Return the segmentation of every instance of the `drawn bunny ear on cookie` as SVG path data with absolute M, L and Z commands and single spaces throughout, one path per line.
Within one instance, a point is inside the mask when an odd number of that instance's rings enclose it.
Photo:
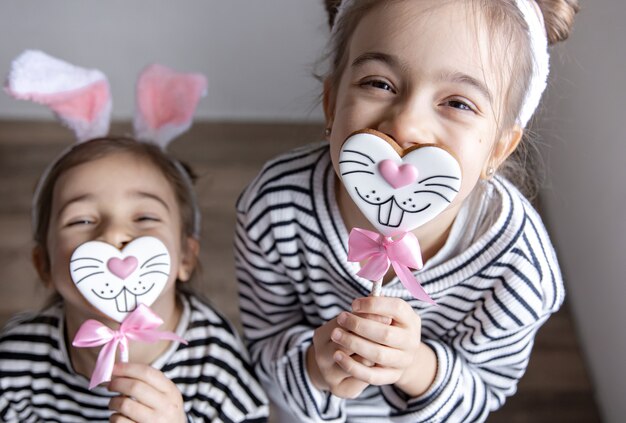
M 196 73 L 181 73 L 159 64 L 153 64 L 144 69 L 140 75 L 137 85 L 136 106 L 134 121 L 134 128 L 136 139 L 152 142 L 165 149 L 170 142 L 190 128 L 195 110 L 201 97 L 206 96 L 207 86 L 207 81 L 204 75 Z
M 6 93 L 17 99 L 29 100 L 49 107 L 60 121 L 74 132 L 79 142 L 106 135 L 109 128 L 112 103 L 108 81 L 105 75 L 99 70 L 82 68 L 53 57 L 40 51 L 34 50 L 27 50 L 13 61 L 5 86 Z

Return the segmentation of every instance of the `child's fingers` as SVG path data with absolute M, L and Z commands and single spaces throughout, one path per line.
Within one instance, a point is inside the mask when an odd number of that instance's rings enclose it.
M 333 389 L 332 393 L 340 398 L 351 399 L 357 398 L 369 384 L 362 381 L 352 377 L 346 377 Z
M 151 409 L 145 405 L 127 396 L 115 396 L 109 402 L 109 408 L 125 417 L 131 421 L 138 422 L 148 422 L 153 417 Z
M 397 324 L 404 326 L 408 326 L 417 323 L 422 324 L 419 316 L 406 301 L 398 298 L 384 297 L 363 297 L 353 301 L 352 306 L 352 312 L 361 314 L 364 313 L 381 315 L 390 317 Z
M 362 317 L 382 324 L 389 325 L 392 323 L 392 318 L 388 316 L 378 315 L 380 314 L 359 313 L 355 313 L 358 315 Z
M 116 413 L 112 415 L 109 420 L 110 423 L 136 423 L 126 417 L 118 413 Z
M 334 342 L 351 351 L 355 352 L 362 357 L 379 365 L 387 367 L 406 367 L 409 363 L 408 361 L 410 357 L 402 350 L 393 348 L 378 344 L 360 336 L 344 330 L 340 328 L 336 328 L 331 335 Z M 334 352 L 333 356 L 334 360 L 338 356 Z M 337 350 L 341 354 L 347 356 L 344 352 Z
M 351 358 L 366 366 L 370 367 L 374 365 L 375 365 L 375 363 L 367 359 L 366 359 L 359 355 L 354 353 L 350 354 L 349 354 Z
M 361 364 L 342 352 L 338 351 L 334 357 L 337 364 L 344 371 L 352 377 L 347 380 L 354 378 L 368 384 L 375 385 L 386 385 L 395 383 L 397 381 L 400 374 L 398 369 L 377 366 L 371 367 Z
M 362 313 L 357 315 L 361 317 L 367 319 L 386 325 L 390 325 L 392 321 L 391 317 L 374 314 Z M 360 356 L 350 351 L 348 351 L 343 348 L 340 349 L 345 352 L 349 355 L 354 359 L 366 366 L 373 366 L 375 363 Z
M 156 408 L 163 402 L 163 393 L 145 382 L 140 380 L 124 377 L 114 376 L 108 387 L 109 391 L 120 393 L 121 395 L 133 398 L 138 402 L 152 409 Z
M 370 319 L 365 319 L 357 315 L 346 312 L 342 312 L 337 319 L 339 326 L 373 342 L 393 348 L 402 349 L 409 349 L 420 337 L 420 333 L 415 333 L 415 338 L 411 340 L 407 333 L 407 329 L 374 322 Z
M 141 381 L 159 391 L 163 393 L 170 393 L 172 386 L 172 382 L 160 371 L 146 364 L 130 363 L 116 363 L 113 370 L 113 377 L 122 377 Z

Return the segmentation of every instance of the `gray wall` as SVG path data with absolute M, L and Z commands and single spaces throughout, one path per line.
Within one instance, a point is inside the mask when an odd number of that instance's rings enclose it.
M 321 0 L 108 0 L 104 1 L 86 0 L 39 1 L 33 0 L 3 0 L 0 4 L 0 76 L 5 74 L 11 60 L 26 48 L 37 48 L 81 66 L 99 68 L 107 74 L 111 83 L 114 105 L 113 112 L 115 118 L 130 118 L 133 110 L 134 86 L 137 74 L 146 64 L 158 62 L 180 70 L 204 72 L 209 78 L 209 95 L 200 104 L 197 116 L 210 119 L 295 120 L 320 120 L 322 114 L 317 106 L 318 82 L 312 77 L 313 65 L 322 52 L 328 31 Z M 37 118 L 50 116 L 43 108 L 24 102 L 16 102 L 0 94 L 0 118 L 13 117 Z
M 596 0 L 584 3 L 572 37 L 555 55 L 553 81 L 539 128 L 546 146 L 545 150 L 552 182 L 544 193 L 549 225 L 558 250 L 568 289 L 568 298 L 574 312 L 579 333 L 597 392 L 597 398 L 606 422 L 623 422 L 626 412 L 626 278 L 626 142 L 624 127 L 626 117 L 626 2 L 619 0 Z

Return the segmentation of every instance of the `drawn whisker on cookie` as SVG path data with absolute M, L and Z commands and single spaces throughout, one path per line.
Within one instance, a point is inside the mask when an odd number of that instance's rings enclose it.
M 366 154 L 358 151 L 352 150 L 343 150 L 344 153 L 350 153 L 354 154 L 359 155 L 366 158 L 373 164 L 375 163 L 374 159 Z
M 447 202 L 449 203 L 452 201 L 450 200 L 442 194 L 436 191 L 430 190 L 420 190 L 418 191 L 417 191 L 412 192 L 416 194 L 423 193 L 428 193 L 436 195 L 442 198 Z
M 70 270 L 73 272 L 77 272 L 84 269 L 100 269 L 100 266 L 96 265 L 86 265 L 88 266 L 84 266 L 73 269 Z
M 139 275 L 139 277 L 143 277 L 150 274 L 156 273 L 161 274 L 165 276 L 169 277 L 169 275 L 170 274 L 166 273 L 156 270 L 152 270 L 154 271 L 149 271 Z
M 156 266 L 169 266 L 169 263 L 155 263 L 151 264 L 145 267 L 148 268 Z
M 86 279 L 99 274 L 104 274 L 105 272 L 103 271 L 99 271 L 101 272 L 95 272 L 85 276 L 79 280 L 75 282 L 75 285 L 77 285 L 79 284 Z
M 80 257 L 78 258 L 73 259 L 69 262 L 71 263 L 82 260 L 91 260 L 96 261 L 100 263 L 103 263 L 103 261 L 92 257 Z
M 444 188 L 450 189 L 451 191 L 456 192 L 458 193 L 458 189 L 448 185 L 444 184 L 431 183 L 429 184 L 425 184 L 423 185 L 428 187 L 433 186 L 438 186 Z
M 455 180 L 459 181 L 460 179 L 459 177 L 446 175 L 434 175 L 436 176 L 431 176 L 423 179 L 417 182 L 419 184 L 421 184 L 429 180 L 437 178 L 443 178 Z
M 157 258 L 162 256 L 166 256 L 168 254 L 166 253 L 162 253 L 158 254 L 145 261 L 140 267 L 140 268 L 144 268 L 149 262 Z
M 356 173 L 362 173 L 367 174 L 374 175 L 374 172 L 370 171 L 360 170 L 356 170 L 352 171 L 348 171 L 341 174 L 341 176 L 343 176 Z
M 343 160 L 338 163 L 340 164 L 344 164 L 351 163 L 360 165 L 368 167 L 371 166 L 367 163 L 361 162 L 357 160 Z

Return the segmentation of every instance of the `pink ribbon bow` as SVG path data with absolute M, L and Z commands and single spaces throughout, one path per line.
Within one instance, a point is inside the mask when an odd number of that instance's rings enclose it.
M 101 383 L 110 381 L 115 361 L 116 352 L 119 345 L 121 357 L 125 363 L 128 359 L 128 340 L 141 341 L 151 343 L 166 339 L 186 344 L 187 342 L 173 332 L 166 332 L 155 330 L 164 323 L 162 319 L 146 306 L 141 303 L 134 311 L 127 316 L 121 324 L 119 330 L 113 330 L 99 322 L 91 319 L 84 322 L 79 329 L 72 343 L 76 347 L 93 347 L 104 345 L 99 353 L 90 382 L 89 389 L 93 388 Z
M 389 237 L 370 231 L 358 228 L 353 228 L 350 233 L 348 242 L 349 246 L 348 255 L 348 260 L 352 262 L 359 262 L 368 260 L 357 274 L 371 281 L 377 281 L 383 278 L 391 265 L 404 286 L 416 299 L 436 304 L 419 283 L 410 269 L 421 269 L 423 265 L 419 243 L 413 232 L 406 232 L 396 237 Z

